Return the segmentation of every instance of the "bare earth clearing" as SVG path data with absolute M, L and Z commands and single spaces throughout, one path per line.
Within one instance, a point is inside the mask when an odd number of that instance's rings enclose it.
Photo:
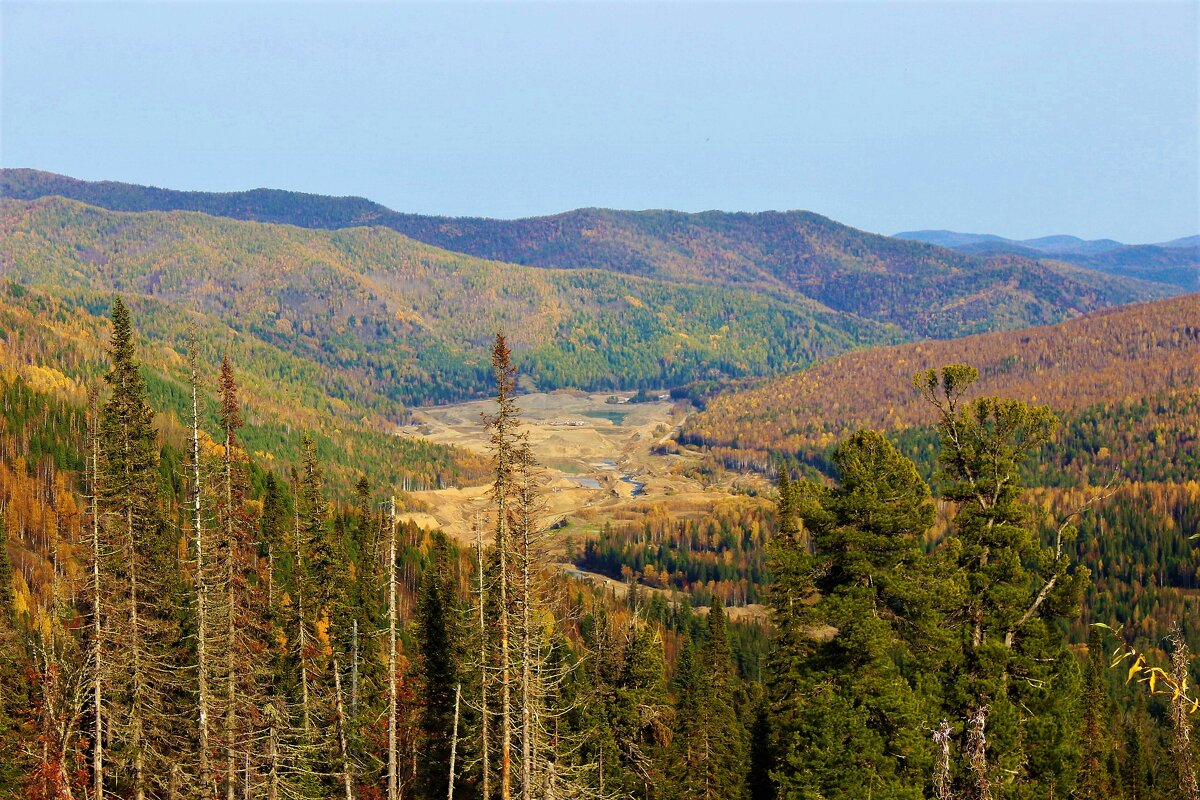
M 608 521 L 629 521 L 652 507 L 667 507 L 674 516 L 700 515 L 731 494 L 728 483 L 709 485 L 686 473 L 701 462 L 696 454 L 658 455 L 651 452 L 654 445 L 670 438 L 692 409 L 668 400 L 634 404 L 606 402 L 612 394 L 562 390 L 554 392 L 521 395 L 517 399 L 523 430 L 544 470 L 546 524 L 557 526 L 552 548 L 568 570 L 568 547 L 595 533 Z M 414 507 L 402 517 L 428 529 L 438 527 L 462 543 L 473 542 L 472 521 L 487 511 L 489 485 L 412 492 Z M 397 431 L 400 436 L 418 437 L 487 454 L 488 444 L 481 414 L 493 412 L 494 401 L 483 400 L 454 405 L 414 409 L 413 424 Z M 628 589 L 624 584 L 598 575 L 577 573 L 623 594 Z M 734 618 L 759 613 L 759 609 L 730 609 Z

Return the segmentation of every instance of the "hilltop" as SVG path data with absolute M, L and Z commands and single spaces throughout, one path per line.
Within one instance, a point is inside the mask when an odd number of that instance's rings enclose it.
M 808 211 L 750 213 L 650 211 L 582 209 L 551 216 L 513 220 L 438 217 L 399 213 L 362 198 L 339 198 L 263 189 L 228 193 L 183 192 L 111 182 L 86 182 L 33 170 L 4 170 L 0 175 L 0 195 L 28 200 L 57 195 L 116 211 L 197 211 L 216 216 L 334 230 L 366 225 L 387 228 L 426 244 L 487 260 L 544 268 L 603 271 L 676 283 L 752 291 L 789 304 L 817 303 L 834 311 L 900 328 L 906 338 L 944 338 L 991 330 L 1046 324 L 1105 307 L 1177 294 L 1178 287 L 1088 271 L 1060 262 L 1009 254 L 985 257 L 863 232 Z

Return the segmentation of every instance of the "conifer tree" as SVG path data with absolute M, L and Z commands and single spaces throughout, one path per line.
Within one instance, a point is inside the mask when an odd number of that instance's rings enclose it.
M 121 729 L 118 736 L 128 766 L 133 800 L 144 800 L 169 781 L 169 754 L 178 743 L 169 695 L 177 680 L 170 652 L 179 637 L 170 604 L 170 577 L 175 574 L 174 542 L 162 516 L 158 472 L 157 435 L 135 351 L 131 319 L 119 297 L 112 307 L 111 371 L 105 376 L 111 393 L 103 408 L 100 429 L 101 453 L 101 497 L 119 549 L 112 566 L 121 592 L 113 620 L 115 640 L 121 641 L 124 660 L 114 672 L 123 678 L 114 702 L 119 704 Z
M 99 397 L 94 385 L 88 392 L 88 408 L 86 480 L 89 494 L 88 524 L 90 529 L 88 548 L 88 596 L 90 622 L 87 632 L 87 661 L 90 672 L 91 734 L 91 753 L 92 795 L 95 800 L 103 800 L 105 793 L 105 689 L 111 681 L 108 645 L 105 639 L 106 615 L 109 611 L 106 592 L 106 581 L 108 577 L 104 572 L 105 553 L 113 549 L 105 534 L 108 529 L 101 517 L 99 491 L 100 438 L 99 425 Z
M 1104 800 L 1117 794 L 1110 768 L 1114 747 L 1112 736 L 1112 723 L 1115 716 L 1106 679 L 1108 666 L 1099 629 L 1092 628 L 1089 635 L 1084 688 L 1082 698 L 1079 736 L 1082 748 L 1076 795 L 1081 800 Z
M 518 411 L 513 395 L 515 391 L 515 372 L 504 334 L 497 333 L 492 353 L 492 366 L 496 384 L 496 412 L 483 418 L 489 433 L 489 440 L 493 461 L 492 501 L 495 515 L 495 548 L 498 560 L 497 589 L 497 621 L 500 722 L 500 800 L 512 800 L 512 760 L 514 719 L 513 696 L 513 660 L 510 617 L 512 599 L 512 525 L 514 484 L 514 469 L 519 446 L 517 441 Z
M 918 685 L 900 667 L 915 660 L 917 650 L 936 640 L 937 616 L 931 598 L 939 592 L 932 570 L 924 569 L 919 538 L 932 523 L 934 511 L 929 489 L 912 464 L 875 431 L 860 431 L 838 446 L 833 456 L 839 482 L 834 489 L 809 481 L 794 485 L 784 483 L 781 491 L 790 495 L 782 508 L 799 516 L 810 537 L 812 555 L 788 553 L 819 593 L 812 605 L 812 620 L 830 634 L 776 642 L 783 664 L 794 673 L 794 695 L 777 700 L 784 705 L 779 723 L 780 767 L 777 773 L 781 796 L 843 798 L 867 795 L 919 798 L 931 765 L 924 728 L 931 718 Z
M 635 618 L 625 630 L 613 676 L 607 722 L 617 758 L 606 780 L 612 789 L 648 800 L 659 797 L 665 785 L 667 748 L 670 744 L 674 715 L 666 694 L 663 646 L 659 632 L 652 626 Z
M 226 800 L 234 800 L 237 794 L 240 770 L 243 793 L 249 793 L 258 785 L 260 760 L 255 743 L 267 730 L 262 714 L 268 671 L 264 656 L 271 648 L 269 583 L 271 579 L 269 561 L 260 561 L 252 529 L 252 521 L 246 505 L 248 486 L 246 456 L 239 443 L 238 433 L 244 424 L 236 379 L 228 356 L 222 358 L 218 382 L 219 396 L 218 418 L 223 441 L 217 514 L 221 536 L 219 555 L 224 593 L 222 608 L 224 633 L 221 672 L 224 705 L 222 725 L 224 780 Z
M 1017 400 L 987 397 L 964 402 L 964 396 L 979 374 L 974 368 L 956 365 L 916 374 L 913 384 L 937 411 L 941 448 L 939 462 L 945 497 L 958 503 L 952 534 L 944 547 L 956 555 L 962 602 L 951 614 L 960 636 L 946 698 L 948 716 L 974 719 L 986 706 L 990 771 L 1006 783 L 1024 786 L 1026 792 L 1065 792 L 1073 789 L 1076 739 L 1065 716 L 1076 707 L 1079 684 L 1076 660 L 1065 657 L 1063 642 L 1052 627 L 1055 620 L 1077 615 L 1089 571 L 1073 565 L 1067 547 L 1076 534 L 1069 518 L 1051 529 L 1048 544 L 1041 542 L 1041 521 L 1024 502 L 1019 466 L 1050 440 L 1059 422 L 1046 407 L 1034 407 Z
M 449 779 L 447 767 L 454 744 L 455 699 L 456 689 L 463 681 L 460 672 L 462 639 L 461 618 L 451 552 L 445 536 L 438 531 L 434 536 L 428 564 L 423 573 L 417 609 L 416 627 L 421 659 L 420 670 L 423 699 L 420 722 L 424 757 L 418 762 L 418 785 L 421 796 L 433 800 L 440 800 L 447 795 Z
M 708 636 L 699 658 L 702 688 L 700 728 L 695 746 L 700 752 L 699 770 L 700 780 L 699 792 L 691 796 L 701 800 L 744 800 L 747 796 L 747 750 L 746 733 L 733 702 L 738 689 L 735 685 L 735 668 L 729 643 L 727 620 L 720 598 L 714 593 L 706 620 Z

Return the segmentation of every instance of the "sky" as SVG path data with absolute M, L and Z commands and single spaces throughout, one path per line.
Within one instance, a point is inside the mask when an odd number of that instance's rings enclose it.
M 0 0 L 0 165 L 48 170 L 87 180 L 114 180 L 184 189 L 226 191 L 263 187 L 366 197 L 403 212 L 512 218 L 590 207 L 745 211 L 807 209 L 876 233 L 936 227 L 1022 238 L 1061 233 L 1151 243 L 1200 232 L 1200 3 L 1030 2 L 874 3 L 293 3 L 25 3 Z

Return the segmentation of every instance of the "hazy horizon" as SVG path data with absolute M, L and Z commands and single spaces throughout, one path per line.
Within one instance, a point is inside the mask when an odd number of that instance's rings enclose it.
M 184 190 L 237 191 L 258 187 L 367 198 L 401 212 L 503 218 L 542 216 L 582 207 L 742 211 L 805 209 L 874 233 L 943 229 L 1024 239 L 1060 234 L 1152 244 L 1200 231 L 1196 3 L 1105 3 L 639 4 L 455 4 L 263 3 L 68 4 L 4 2 L 0 162 L 92 180 L 111 180 Z

